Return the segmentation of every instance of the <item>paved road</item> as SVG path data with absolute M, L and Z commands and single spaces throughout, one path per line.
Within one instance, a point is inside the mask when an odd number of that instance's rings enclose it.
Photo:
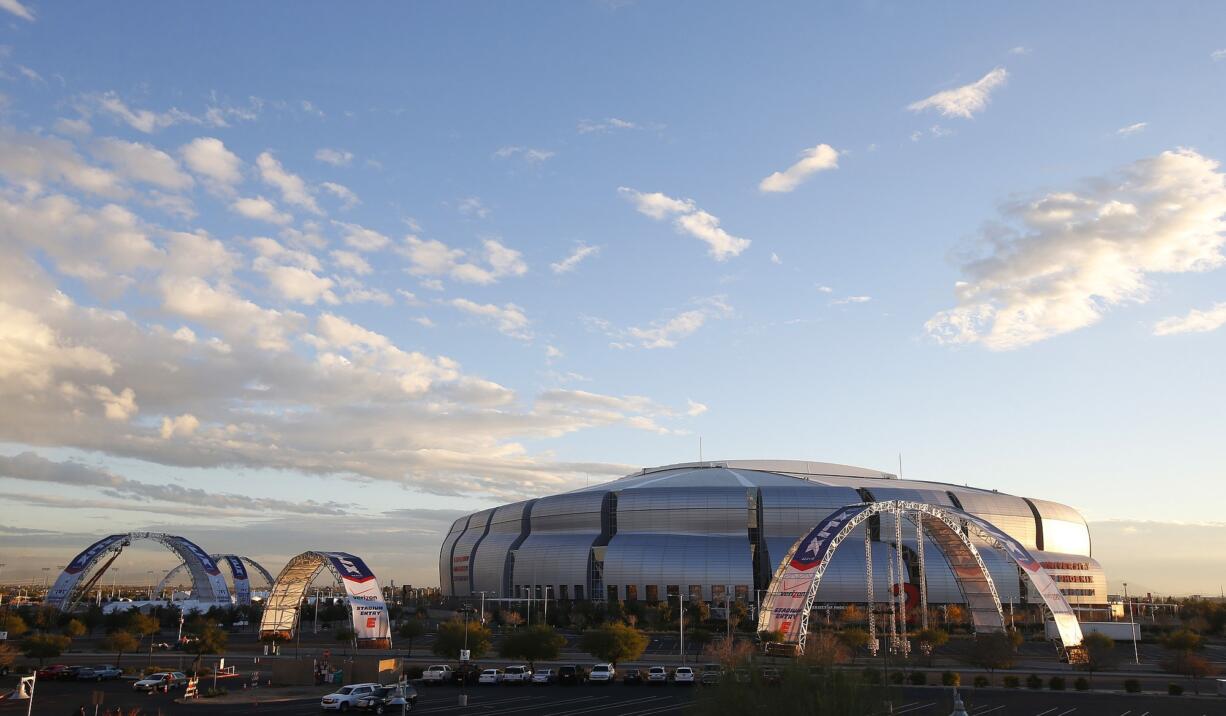
M 588 686 L 574 687 L 500 686 L 468 689 L 469 705 L 465 709 L 456 706 L 459 690 L 453 687 L 422 688 L 416 714 L 453 714 L 457 716 L 475 716 L 479 714 L 507 714 L 513 716 L 679 716 L 685 714 L 695 692 L 690 688 L 671 686 Z M 964 689 L 962 693 L 970 716 L 1219 716 L 1226 712 L 1226 697 L 1173 697 L 1156 694 L 1087 693 L 989 689 L 983 690 Z M 144 714 L 219 716 L 226 714 L 274 714 L 278 716 L 314 715 L 320 713 L 316 698 L 257 705 L 217 705 L 203 701 L 190 705 L 175 704 L 170 696 L 135 694 L 127 682 L 111 682 L 100 685 L 49 681 L 39 686 L 33 713 L 60 716 L 74 713 L 83 704 L 92 715 L 91 693 L 101 690 L 107 707 L 139 708 Z M 951 712 L 950 689 L 908 687 L 895 691 L 893 715 L 900 716 L 945 716 Z M 0 705 L 0 716 L 18 715 L 25 712 L 25 704 Z

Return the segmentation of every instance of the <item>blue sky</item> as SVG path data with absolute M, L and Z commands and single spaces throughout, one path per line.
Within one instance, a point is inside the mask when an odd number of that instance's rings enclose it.
M 1157 566 L 1145 550 L 1187 549 L 1186 531 L 1222 546 L 1221 357 L 1226 344 L 1225 236 L 1226 8 L 1109 3 L 1041 6 L 673 2 L 443 3 L 354 8 L 321 4 L 200 9 L 186 4 L 70 5 L 0 1 L 0 252 L 0 340 L 0 494 L 21 507 L 0 536 L 7 562 L 65 559 L 91 535 L 115 529 L 178 529 L 214 551 L 248 548 L 276 562 L 305 547 L 351 549 L 399 581 L 431 583 L 439 531 L 460 511 L 697 457 L 700 435 L 706 458 L 805 458 L 896 470 L 900 452 L 906 477 L 965 483 L 1069 503 L 1088 516 L 1109 575 L 1160 592 L 1217 592 L 1218 585 Z

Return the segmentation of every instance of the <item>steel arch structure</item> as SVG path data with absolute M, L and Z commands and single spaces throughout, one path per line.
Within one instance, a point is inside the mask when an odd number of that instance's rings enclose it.
M 1004 615 L 994 583 L 972 539 L 976 537 L 1004 554 L 1017 565 L 1039 594 L 1055 620 L 1065 649 L 1080 648 L 1082 634 L 1075 614 L 1053 579 L 1022 544 L 987 521 L 956 508 L 903 500 L 848 505 L 834 511 L 794 543 L 776 569 L 759 615 L 758 631 L 781 632 L 784 640 L 773 644 L 804 653 L 810 615 L 819 585 L 835 551 L 856 528 L 873 516 L 881 514 L 895 514 L 898 526 L 904 517 L 929 528 L 929 535 L 946 556 L 966 600 L 975 630 L 979 632 L 1005 631 Z M 868 583 L 870 620 L 872 612 L 872 579 Z M 894 584 L 901 584 L 901 559 L 899 555 L 899 580 Z M 893 595 L 889 595 L 892 614 L 894 606 Z
M 344 587 L 350 603 L 352 622 L 357 648 L 391 648 L 390 618 L 381 590 L 374 574 L 359 557 L 343 552 L 308 551 L 292 558 L 277 576 L 265 602 L 259 630 L 260 639 L 273 638 L 289 641 L 296 632 L 304 598 L 309 585 L 326 567 Z
M 182 559 L 191 576 L 194 594 L 203 602 L 229 606 L 231 602 L 229 589 L 214 559 L 196 544 L 182 537 L 165 533 L 134 532 L 110 535 L 96 542 L 76 556 L 64 569 L 47 595 L 46 604 L 51 607 L 70 612 L 80 599 L 101 577 L 124 549 L 136 540 L 149 540 L 164 546 Z M 106 555 L 111 555 L 98 570 L 93 569 Z M 90 574 L 89 579 L 81 586 L 81 580 Z
M 234 600 L 237 605 L 251 605 L 251 593 L 248 567 L 252 568 L 262 576 L 270 587 L 274 582 L 274 578 L 261 564 L 249 557 L 243 555 L 223 554 L 209 555 L 216 563 L 228 565 L 234 585 Z M 189 566 L 184 562 L 169 571 L 157 585 L 156 592 L 160 594 L 172 579 Z

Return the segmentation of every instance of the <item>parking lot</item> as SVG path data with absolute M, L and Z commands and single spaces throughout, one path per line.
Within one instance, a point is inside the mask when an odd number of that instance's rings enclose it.
M 413 714 L 509 714 L 520 716 L 658 716 L 694 713 L 693 700 L 703 687 L 661 686 L 628 686 L 617 684 L 601 686 L 496 686 L 460 688 L 449 686 L 418 689 L 419 700 Z M 992 689 L 960 690 L 970 716 L 1211 716 L 1226 713 L 1226 697 L 1173 697 L 1162 694 L 1087 693 Z M 203 716 L 227 714 L 320 714 L 318 696 L 243 704 L 218 704 L 205 700 L 178 705 L 170 695 L 133 693 L 130 682 L 81 683 L 47 682 L 39 685 L 33 713 L 62 716 L 85 706 L 87 714 L 93 714 L 93 694 L 102 694 L 101 708 L 139 709 L 144 714 L 178 715 L 195 713 Z M 907 687 L 893 690 L 893 714 L 912 716 L 945 716 L 951 712 L 951 689 L 936 687 Z M 25 713 L 25 702 L 0 703 L 0 715 Z M 468 707 L 457 706 L 460 693 L 468 695 Z M 8 687 L 11 677 L 2 684 Z

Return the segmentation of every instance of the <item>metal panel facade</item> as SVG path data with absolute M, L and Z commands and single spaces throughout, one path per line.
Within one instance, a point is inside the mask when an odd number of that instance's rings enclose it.
M 472 593 L 484 592 L 494 597 L 511 597 L 512 593 L 509 569 L 509 552 L 519 541 L 527 536 L 529 527 L 525 519 L 525 513 L 534 501 L 526 501 L 500 507 L 494 510 L 486 536 L 479 543 L 472 559 Z
M 602 507 L 606 493 L 598 492 L 577 492 L 538 499 L 532 506 L 529 535 L 515 552 L 512 580 L 516 597 L 526 589 L 545 597 L 547 587 L 552 590 L 551 596 L 556 597 L 561 594 L 560 585 L 566 585 L 572 591 L 575 585 L 588 585 L 591 549 L 602 534 Z

